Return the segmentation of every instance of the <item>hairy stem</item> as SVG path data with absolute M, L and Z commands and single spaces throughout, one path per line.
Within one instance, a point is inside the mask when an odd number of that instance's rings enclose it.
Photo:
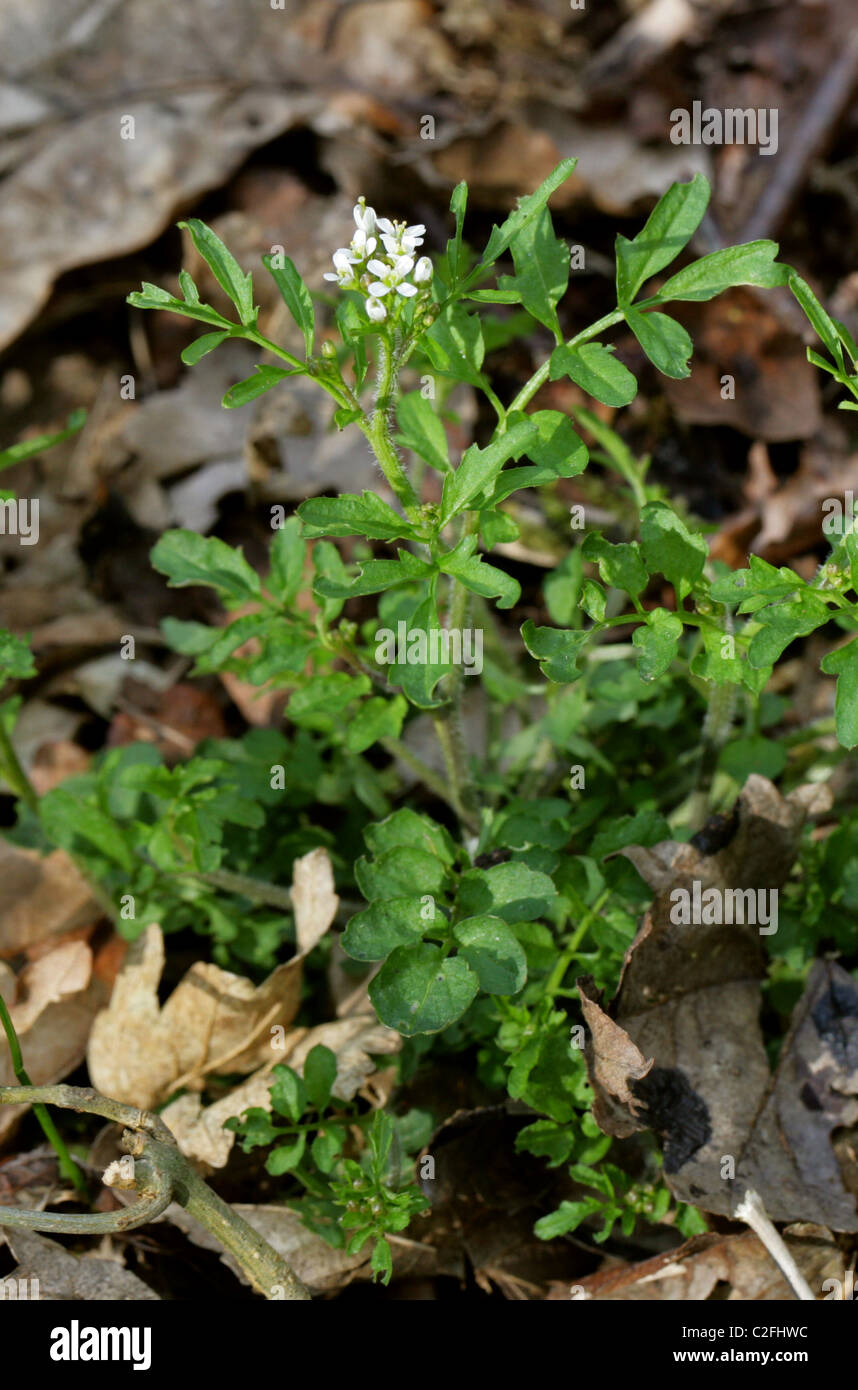
M 257 903 L 277 907 L 290 912 L 292 904 L 290 891 L 285 887 L 249 876 L 222 869 L 205 872 L 187 871 L 190 875 L 223 891 L 243 896 Z
M 406 509 L 420 507 L 419 499 L 407 476 L 392 437 L 392 415 L 397 388 L 396 357 L 388 340 L 381 334 L 378 340 L 376 403 L 371 417 L 358 422 L 370 444 L 385 477 L 402 505 Z

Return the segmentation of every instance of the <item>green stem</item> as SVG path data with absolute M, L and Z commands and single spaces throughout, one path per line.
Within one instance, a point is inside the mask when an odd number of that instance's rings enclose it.
M 430 791 L 446 802 L 459 814 L 459 807 L 449 784 L 399 739 L 392 737 L 385 737 L 380 740 L 381 744 L 391 756 L 398 759 L 408 766 Z
M 545 987 L 545 997 L 553 998 L 562 984 L 566 971 L 575 955 L 584 936 L 611 895 L 611 888 L 606 888 L 583 917 L 568 943 L 563 953 L 558 959 Z
M 506 411 L 507 416 L 514 411 L 522 411 L 549 377 L 550 365 L 549 357 L 520 390 Z M 588 328 L 583 330 L 565 343 L 565 347 L 572 348 L 582 345 L 625 318 L 623 311 L 618 309 L 606 315 Z
M 0 717 L 0 774 L 15 794 L 27 804 L 34 811 L 38 804 L 38 796 L 20 762 L 2 717 Z
M 381 334 L 378 339 L 377 385 L 375 410 L 369 420 L 358 421 L 359 426 L 370 444 L 383 473 L 400 502 L 406 510 L 419 507 L 420 501 L 407 476 L 392 438 L 391 429 L 391 418 L 397 386 L 396 371 L 396 359 L 390 342 Z
M 60 1171 L 64 1177 L 71 1181 L 77 1190 L 85 1200 L 89 1201 L 89 1191 L 84 1175 L 72 1158 L 51 1117 L 45 1106 L 39 1103 L 33 1105 L 33 1111 L 45 1135 L 57 1154 Z M 19 1040 L 10 1015 L 4 1000 L 0 994 L 0 1018 L 9 1046 L 14 1074 L 21 1085 L 29 1087 L 32 1083 L 24 1066 Z
M 473 793 L 467 778 L 467 752 L 460 724 L 456 718 L 457 711 L 455 706 L 449 705 L 440 711 L 433 711 L 432 718 L 444 760 L 449 782 L 449 799 L 461 821 L 475 833 L 479 826 Z
M 292 911 L 292 902 L 289 890 L 278 885 L 224 869 L 218 869 L 207 872 L 185 871 L 189 875 L 209 884 L 225 892 L 243 896 L 257 903 L 277 907 L 285 911 Z

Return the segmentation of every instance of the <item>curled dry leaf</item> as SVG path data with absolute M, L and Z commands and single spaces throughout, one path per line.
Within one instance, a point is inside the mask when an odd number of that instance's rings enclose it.
M 582 1010 L 590 1036 L 588 1040 L 590 1072 L 598 1086 L 593 1109 L 598 1122 L 602 1122 L 597 1110 L 601 1112 L 609 1098 L 619 1101 L 621 1107 L 615 1110 L 612 1132 L 619 1134 L 625 1123 L 622 1107 L 627 1106 L 634 1118 L 641 1105 L 630 1089 L 631 1083 L 646 1076 L 653 1066 L 653 1058 L 647 1060 L 625 1032 L 600 1008 L 600 997 L 589 980 L 579 981 Z M 640 1126 L 632 1117 L 622 1138 L 634 1132 Z
M 88 885 L 68 855 L 63 850 L 56 850 L 46 856 L 0 840 L 0 957 L 15 955 L 37 942 L 92 922 L 102 914 Z
M 331 1092 L 340 1100 L 351 1100 L 364 1082 L 376 1069 L 370 1055 L 387 1055 L 399 1050 L 402 1041 L 399 1034 L 379 1023 L 373 1014 L 340 1020 L 307 1030 L 295 1030 L 285 1038 L 285 1047 L 274 1052 L 264 1066 L 226 1096 L 204 1108 L 199 1096 L 187 1092 L 163 1110 L 162 1117 L 185 1155 L 213 1169 L 225 1167 L 235 1140 L 234 1132 L 222 1128 L 226 1120 L 254 1107 L 271 1111 L 270 1087 L 272 1067 L 282 1060 L 301 1074 L 308 1053 L 316 1045 L 328 1046 L 337 1056 L 337 1077 Z
M 164 965 L 163 936 L 159 927 L 152 924 L 130 949 L 109 1005 L 96 1019 L 89 1044 L 88 1063 L 92 1083 L 105 1095 L 149 1110 L 180 1086 L 200 1086 L 206 1074 L 217 1071 L 242 1072 L 257 1066 L 268 1048 L 268 1028 L 288 1025 L 296 1013 L 300 998 L 301 964 L 299 956 L 277 968 L 259 988 L 249 980 L 202 961 L 191 968 L 161 1008 L 158 999 L 158 988 Z
M 858 1230 L 854 1172 L 846 1184 L 831 1143 L 832 1130 L 858 1124 L 858 985 L 838 964 L 816 962 L 772 1076 L 758 1019 L 764 962 L 757 925 L 746 923 L 681 924 L 670 920 L 672 890 L 778 889 L 789 874 L 805 815 L 826 808 L 818 788 L 802 788 L 785 800 L 764 778 L 751 777 L 732 818 L 721 827 L 721 845 L 706 855 L 694 844 L 665 843 L 650 849 L 625 850 L 657 894 L 626 959 L 620 987 L 609 1017 L 583 981 L 591 1036 L 587 1060 L 597 1099 L 593 1114 L 604 1130 L 621 1138 L 640 1128 L 652 1127 L 664 1136 L 665 1176 L 678 1198 L 729 1217 L 748 1186 L 757 1189 L 772 1219 L 816 1221 L 839 1231 Z M 641 1054 L 653 1063 L 643 1078 L 635 1074 Z
M 106 995 L 106 987 L 92 972 L 93 959 L 91 949 L 83 941 L 66 941 L 42 956 L 16 976 L 8 966 L 0 963 L 0 992 L 6 1002 L 21 1043 L 24 1064 L 34 1085 L 52 1084 L 63 1079 L 83 1060 L 92 1022 Z M 7 1105 L 0 1107 L 0 1142 L 28 1107 Z M 0 1085 L 16 1084 L 8 1048 L 0 1048 Z
M 75 1256 L 56 1242 L 34 1232 L 21 1228 L 7 1229 L 6 1239 L 19 1264 L 8 1277 L 9 1283 L 20 1281 L 38 1281 L 38 1297 L 40 1301 L 158 1301 L 158 1296 L 141 1280 L 114 1260 Z M 0 1299 L 5 1298 L 4 1279 L 0 1279 Z
M 333 891 L 333 877 L 326 851 L 320 848 L 295 861 L 293 894 L 300 953 L 274 970 L 261 985 L 203 961 L 192 966 L 162 1007 L 157 995 L 164 964 L 164 943 L 160 927 L 152 925 L 131 947 L 118 979 L 108 1008 L 95 1019 L 87 1060 L 93 1085 L 108 1096 L 144 1108 L 153 1108 L 178 1088 L 200 1089 L 209 1073 L 249 1073 L 271 1058 L 271 1029 L 289 1027 L 299 1007 L 303 957 L 315 946 L 333 921 L 338 900 Z

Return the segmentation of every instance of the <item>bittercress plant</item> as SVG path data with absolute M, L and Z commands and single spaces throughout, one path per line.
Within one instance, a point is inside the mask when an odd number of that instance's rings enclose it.
M 295 932 L 283 899 L 292 859 L 321 843 L 329 849 L 346 909 L 340 943 L 357 968 L 373 970 L 368 994 L 380 1020 L 403 1035 L 402 1075 L 430 1049 L 475 1052 L 481 1080 L 535 1112 L 517 1142 L 590 1190 L 537 1224 L 545 1239 L 597 1219 L 601 1238 L 668 1213 L 654 1158 L 639 1184 L 603 1160 L 610 1144 L 592 1122 L 583 1053 L 569 1042 L 578 973 L 612 989 L 650 893 L 621 848 L 692 836 L 708 809 L 726 809 L 750 772 L 784 773 L 791 744 L 774 733 L 783 707 L 765 687 L 790 643 L 830 624 L 836 635 L 821 669 L 837 677 L 834 723 L 842 747 L 858 746 L 858 543 L 849 517 L 812 580 L 753 556 L 740 571 L 710 560 L 704 529 L 657 485 L 618 434 L 591 411 L 539 408 L 544 384 L 567 378 L 595 401 L 618 410 L 634 401 L 638 382 L 605 337 L 625 324 L 659 373 L 687 378 L 693 343 L 668 306 L 707 300 L 736 285 L 791 288 L 828 353 L 808 355 L 858 401 L 858 348 L 767 239 L 706 255 L 663 277 L 697 231 L 711 193 L 702 175 L 669 188 L 635 238 L 617 237 L 615 308 L 567 337 L 568 248 L 555 232 L 548 199 L 576 167 L 567 159 L 493 231 L 480 254 L 465 240 L 466 184 L 452 191 L 453 232 L 443 253 L 431 253 L 424 228 L 384 219 L 360 198 L 321 295 L 282 251 L 263 257 L 304 344 L 299 356 L 260 334 L 252 279 L 209 227 L 194 218 L 183 224 L 236 312 L 230 318 L 204 302 L 186 270 L 177 296 L 147 283 L 128 302 L 197 320 L 207 330 L 181 354 L 189 367 L 230 339 L 247 340 L 268 357 L 221 402 L 231 410 L 303 376 L 334 399 L 336 427 L 363 433 L 386 485 L 380 492 L 307 498 L 290 518 L 273 508 L 269 573 L 263 579 L 238 548 L 189 530 L 168 530 L 153 548 L 152 563 L 173 587 L 208 586 L 227 612 L 223 624 L 164 619 L 164 638 L 202 676 L 229 672 L 260 688 L 287 691 L 286 728 L 203 742 L 189 760 L 170 770 L 150 745 L 107 751 L 87 773 L 36 799 L 11 747 L 19 696 L 0 705 L 0 771 L 22 802 L 16 834 L 22 842 L 66 847 L 115 908 L 118 928 L 131 938 L 150 922 L 209 933 L 217 960 L 269 970 Z M 400 1120 L 332 1102 L 332 1053 L 314 1048 L 303 1072 L 275 1068 L 272 1117 L 259 1109 L 233 1122 L 247 1148 L 273 1145 L 267 1168 L 303 1188 L 298 1209 L 325 1235 L 347 1228 L 349 1250 L 373 1240 L 373 1273 L 390 1278 L 389 1233 L 402 1231 L 426 1199 L 390 1175 Z M 541 618 L 531 602 L 516 645 L 508 623 L 521 599 L 520 583 L 492 553 L 520 536 L 513 495 L 539 487 L 548 520 L 569 527 L 556 482 L 584 474 L 592 460 L 610 481 L 617 519 L 608 535 L 591 523 L 544 580 Z M 812 874 L 832 877 L 858 844 L 854 817 L 827 851 L 807 845 L 787 902 L 788 951 L 773 961 L 773 998 L 788 994 L 804 965 L 821 910 Z M 502 401 L 492 381 L 491 351 L 524 331 L 549 338 L 543 360 L 510 401 Z M 463 385 L 484 396 L 493 425 L 456 458 L 447 439 L 453 390 Z M 0 681 L 26 681 L 36 672 L 26 642 L 0 632 Z M 471 757 L 462 706 L 479 681 L 488 713 L 485 757 Z M 465 676 L 449 638 L 478 627 L 482 668 Z M 858 894 L 851 883 L 837 900 L 839 940 L 858 932 Z M 444 772 L 408 735 L 418 721 L 433 724 Z M 695 1212 L 678 1208 L 672 1217 L 686 1234 L 701 1227 Z M 674 596 L 649 607 L 653 579 Z M 418 788 L 403 806 L 403 768 Z M 349 1150 L 348 1126 L 357 1126 L 366 1142 Z

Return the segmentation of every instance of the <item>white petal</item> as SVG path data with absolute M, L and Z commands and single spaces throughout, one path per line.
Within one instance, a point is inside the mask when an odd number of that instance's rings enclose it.
M 354 219 L 358 228 L 366 233 L 371 232 L 374 228 L 376 221 L 375 210 L 371 207 L 358 203 L 353 210 Z
M 418 293 L 417 288 L 412 284 L 408 282 L 402 282 L 396 286 L 396 292 L 406 298 L 412 297 Z
M 380 281 L 372 282 L 368 287 L 371 295 L 382 297 L 390 293 L 390 286 L 387 285 Z
M 406 227 L 405 235 L 409 237 L 422 237 L 425 235 L 426 229 L 425 225 L 421 224 L 417 224 Z
M 381 232 L 392 233 L 396 232 L 394 226 L 389 219 L 384 218 L 382 219 L 377 219 L 375 225 Z
M 402 256 L 396 262 L 394 268 L 394 273 L 398 278 L 402 278 L 412 270 L 414 266 L 413 258 L 406 256 Z
M 322 276 L 326 280 L 335 282 L 339 280 L 338 274 L 334 272 L 327 272 Z
M 390 266 L 377 259 L 369 261 L 367 268 L 369 272 L 377 276 L 386 276 L 390 271 Z
M 382 238 L 385 248 L 389 255 L 396 257 L 401 254 L 401 248 L 398 238 L 389 234 L 383 234 Z

